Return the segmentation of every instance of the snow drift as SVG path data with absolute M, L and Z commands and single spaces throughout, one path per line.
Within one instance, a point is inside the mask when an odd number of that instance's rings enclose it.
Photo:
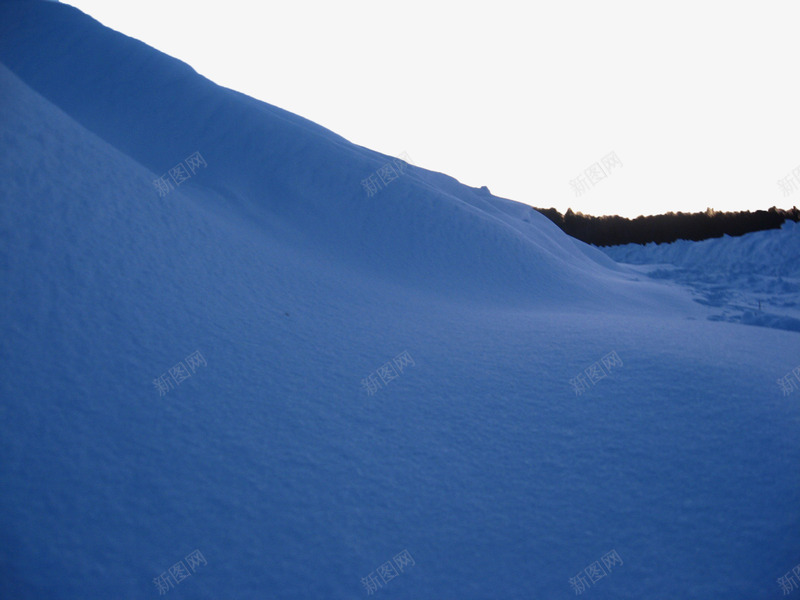
M 406 549 L 415 562 L 374 593 L 390 598 L 550 598 L 574 596 L 569 580 L 614 548 L 624 562 L 585 590 L 595 598 L 766 598 L 776 594 L 775 580 L 798 562 L 798 397 L 782 396 L 774 382 L 798 363 L 798 334 L 707 321 L 708 311 L 676 287 L 649 281 L 563 233 L 531 208 L 462 185 L 451 178 L 413 166 L 379 193 L 369 198 L 360 182 L 390 160 L 287 112 L 218 87 L 183 64 L 101 25 L 67 5 L 43 2 L 5 2 L 0 7 L 0 265 L 2 276 L 0 323 L 0 596 L 12 598 L 139 598 L 159 595 L 154 580 L 167 573 L 170 596 L 198 598 L 350 598 L 369 593 L 362 582 Z M 152 181 L 198 150 L 208 165 L 163 197 Z M 153 381 L 199 350 L 205 362 L 161 395 Z M 361 383 L 405 351 L 414 361 L 372 394 Z M 612 351 L 623 362 L 577 394 L 573 385 Z M 207 562 L 179 581 L 175 567 L 197 548 Z
M 668 244 L 627 245 L 602 249 L 606 254 L 618 261 L 638 266 L 637 270 L 657 279 L 674 281 L 691 289 L 696 302 L 715 308 L 709 318 L 800 332 L 800 224 L 788 221 L 778 230 L 755 232 L 739 237 L 725 237 L 697 242 L 678 241 Z

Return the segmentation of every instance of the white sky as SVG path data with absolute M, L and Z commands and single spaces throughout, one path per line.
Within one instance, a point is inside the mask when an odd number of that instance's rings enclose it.
M 544 208 L 630 216 L 675 211 L 758 209 L 799 205 L 800 191 L 786 197 L 776 182 L 800 166 L 800 133 L 798 47 L 800 4 L 796 0 L 760 2 L 680 0 L 661 3 L 575 0 L 542 2 L 352 1 L 223 2 L 70 0 L 71 4 L 113 28 L 184 61 L 211 80 L 313 120 L 356 143 L 394 156 L 406 151 L 415 164 L 452 175 L 469 186 L 487 185 L 494 194 Z M 569 181 L 613 150 L 624 165 L 578 197 Z

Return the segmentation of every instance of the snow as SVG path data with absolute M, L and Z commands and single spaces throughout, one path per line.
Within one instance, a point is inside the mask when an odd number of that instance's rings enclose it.
M 160 595 L 152 580 L 198 549 L 208 561 L 166 593 L 175 598 L 351 598 L 368 595 L 360 581 L 406 549 L 416 562 L 373 594 L 384 598 L 563 598 L 575 596 L 567 580 L 614 549 L 624 562 L 583 592 L 593 598 L 769 598 L 780 593 L 775 581 L 800 561 L 799 391 L 784 397 L 775 381 L 800 363 L 798 333 L 710 320 L 713 311 L 675 283 L 656 281 L 567 236 L 534 210 L 415 166 L 370 198 L 360 181 L 390 160 L 295 115 L 216 86 L 191 68 L 100 25 L 64 4 L 8 2 L 0 5 L 0 162 L 2 305 L 0 312 L 0 598 L 146 598 Z M 152 181 L 198 150 L 208 165 L 162 198 Z M 161 397 L 152 382 L 198 349 L 207 362 Z M 577 397 L 569 381 L 612 351 L 624 362 Z M 404 351 L 415 363 L 371 396 L 360 382 Z
M 800 331 L 800 224 L 786 221 L 780 230 L 760 231 L 737 237 L 726 236 L 697 242 L 681 240 L 669 244 L 627 245 L 603 248 L 604 252 L 614 260 L 625 263 L 653 278 L 673 281 L 692 290 L 696 302 L 715 308 L 708 318 L 795 331 Z

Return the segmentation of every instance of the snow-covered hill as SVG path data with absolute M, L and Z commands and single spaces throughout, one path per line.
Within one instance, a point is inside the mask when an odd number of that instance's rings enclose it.
M 66 5 L 46 2 L 0 3 L 0 315 L 0 598 L 152 598 L 164 584 L 173 598 L 351 598 L 370 595 L 365 583 L 382 582 L 373 595 L 388 598 L 554 598 L 574 596 L 571 577 L 593 598 L 770 598 L 780 593 L 775 580 L 800 562 L 799 394 L 783 396 L 774 382 L 800 362 L 797 333 L 708 321 L 709 309 L 675 286 L 649 280 L 564 234 L 534 210 L 358 146 L 302 118 L 215 85 L 185 65 L 104 27 Z M 392 164 L 398 177 L 370 197 L 361 181 Z M 171 187 L 159 192 L 152 182 L 180 164 Z M 609 572 L 597 581 L 594 562 Z

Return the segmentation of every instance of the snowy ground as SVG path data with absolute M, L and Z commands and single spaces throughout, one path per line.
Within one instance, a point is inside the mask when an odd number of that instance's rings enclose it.
M 721 309 L 692 301 L 692 293 L 671 282 L 651 280 L 564 234 L 532 208 L 460 184 L 451 178 L 372 152 L 297 116 L 214 85 L 181 63 L 107 29 L 61 3 L 0 3 L 0 397 L 0 598 L 155 598 L 207 599 L 494 598 L 569 598 L 580 593 L 592 599 L 722 598 L 764 599 L 782 596 L 776 580 L 800 562 L 800 391 L 784 396 L 775 381 L 800 364 L 800 338 L 797 332 L 708 320 Z M 361 182 L 390 163 L 402 172 L 372 196 Z M 181 162 L 190 177 L 160 193 L 153 182 Z
M 602 248 L 608 256 L 621 263 L 625 263 L 652 278 L 675 282 L 692 290 L 695 301 L 713 308 L 711 319 L 742 323 L 800 332 L 800 224 L 787 221 L 780 230 L 760 231 L 737 237 L 728 236 L 696 242 L 682 240 L 669 244 L 628 245 Z

